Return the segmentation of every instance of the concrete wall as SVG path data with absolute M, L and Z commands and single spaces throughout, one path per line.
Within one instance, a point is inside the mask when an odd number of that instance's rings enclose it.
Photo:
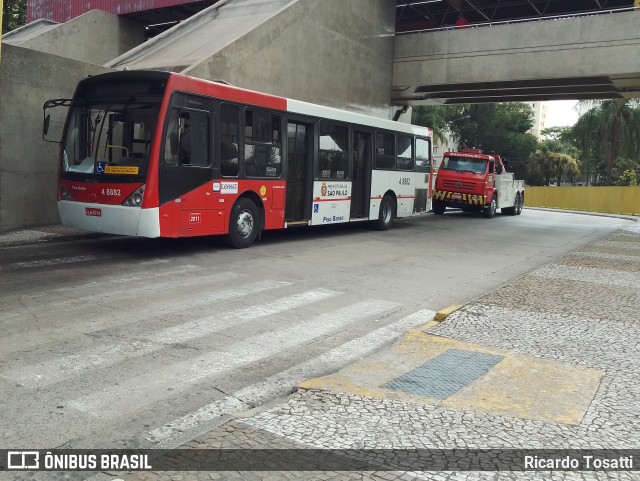
M 17 38 L 13 43 L 10 38 L 6 40 L 19 46 L 78 60 L 89 63 L 101 65 L 144 42 L 145 29 L 143 25 L 128 19 L 98 10 L 93 10 L 63 24 L 57 25 L 34 37 L 21 40 Z
M 296 99 L 381 116 L 389 119 L 395 23 L 395 3 L 387 0 L 299 0 L 245 35 L 198 64 L 186 70 L 186 74 L 208 79 L 223 79 L 235 85 Z
M 90 74 L 97 74 L 110 70 L 103 67 L 11 45 L 3 45 L 0 72 L 0 232 L 24 227 L 59 223 L 56 206 L 57 145 L 42 140 L 43 102 L 54 97 L 71 97 L 78 81 Z M 52 134 L 56 129 L 60 131 L 63 109 L 59 109 L 52 128 Z

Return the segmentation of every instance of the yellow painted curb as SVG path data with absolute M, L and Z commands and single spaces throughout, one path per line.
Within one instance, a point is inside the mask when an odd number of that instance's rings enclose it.
M 445 320 L 450 314 L 456 311 L 462 307 L 461 305 L 453 305 L 448 307 L 437 312 L 434 317 L 434 321 L 441 322 Z

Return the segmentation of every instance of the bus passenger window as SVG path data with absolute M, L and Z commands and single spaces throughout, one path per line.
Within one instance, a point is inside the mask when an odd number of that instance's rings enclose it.
M 178 165 L 179 161 L 178 129 L 178 109 L 172 109 L 168 117 L 164 153 L 164 162 L 168 165 Z
M 277 178 L 281 177 L 281 149 L 280 145 L 281 139 L 281 117 L 267 112 L 251 110 L 247 109 L 245 113 L 245 140 L 244 171 L 246 177 Z
M 320 127 L 319 157 L 317 178 L 324 180 L 346 180 L 349 176 L 348 139 L 348 127 L 323 122 Z
M 416 166 L 419 171 L 428 171 L 430 168 L 430 144 L 427 139 L 417 138 L 416 141 Z
M 413 148 L 413 141 L 412 137 L 404 135 L 397 135 L 397 153 L 398 151 L 397 162 L 398 170 L 409 171 L 414 171 Z
M 395 169 L 395 138 L 394 134 L 380 133 L 376 133 L 375 140 L 376 138 L 375 153 L 375 168 L 380 169 L 391 170 Z
M 227 104 L 223 104 L 220 109 L 220 172 L 222 176 L 229 177 L 236 177 L 239 175 L 238 150 L 239 126 L 239 111 L 238 107 Z
M 170 112 L 167 124 L 164 159 L 165 164 L 172 165 L 184 165 L 205 167 L 211 165 L 210 158 L 210 119 L 207 113 L 202 112 L 180 111 L 175 109 Z

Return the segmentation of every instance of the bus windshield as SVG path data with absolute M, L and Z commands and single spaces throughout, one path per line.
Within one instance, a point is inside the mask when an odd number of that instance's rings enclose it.
M 76 101 L 71 107 L 64 142 L 64 148 L 62 156 L 62 177 L 67 179 L 112 182 L 134 182 L 143 179 L 146 175 L 151 145 L 159 110 L 160 100 L 138 99 L 134 96 L 127 99 L 93 101 L 87 98 Z
M 449 170 L 454 170 L 460 172 L 468 172 L 482 174 L 486 173 L 487 160 L 485 159 L 452 156 L 450 157 L 445 157 L 442 162 L 440 169 Z

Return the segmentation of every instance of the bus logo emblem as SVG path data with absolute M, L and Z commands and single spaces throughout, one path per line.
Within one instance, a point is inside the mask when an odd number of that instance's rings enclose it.
M 321 189 L 321 196 L 324 197 L 327 195 L 327 186 L 326 182 L 323 182 Z

